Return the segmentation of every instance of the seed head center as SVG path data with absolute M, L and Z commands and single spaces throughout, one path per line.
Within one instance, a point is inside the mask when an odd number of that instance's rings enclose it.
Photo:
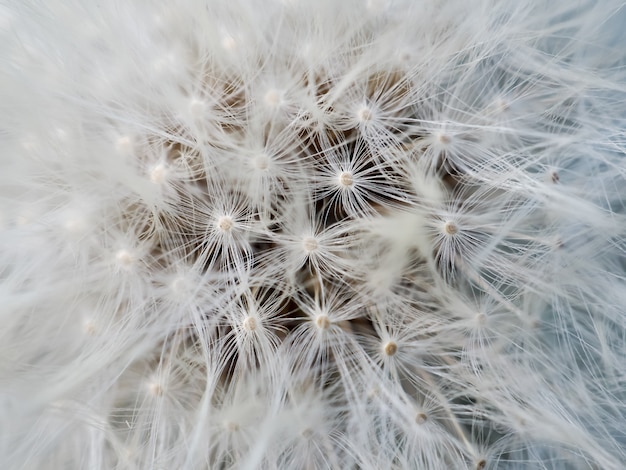
M 315 320 L 316 325 L 319 329 L 323 330 L 327 330 L 330 326 L 330 320 L 328 316 L 324 314 L 317 316 Z
M 243 324 L 243 328 L 248 331 L 252 331 L 256 330 L 257 324 L 255 318 L 251 316 L 249 316 L 244 319 Z
M 232 218 L 228 216 L 222 216 L 218 221 L 217 225 L 220 230 L 224 232 L 229 232 L 232 228 L 234 224 Z
M 353 184 L 353 177 L 351 173 L 343 171 L 339 176 L 339 182 L 341 186 L 346 187 L 351 187 Z
M 457 224 L 451 221 L 447 221 L 444 225 L 444 232 L 448 235 L 453 235 L 457 234 L 459 229 L 458 228 Z
M 308 253 L 310 253 L 318 249 L 318 243 L 316 239 L 312 237 L 306 237 L 303 241 L 303 246 L 304 250 Z
M 397 345 L 394 341 L 390 341 L 385 344 L 383 349 L 385 354 L 388 356 L 392 356 L 396 354 L 397 350 Z

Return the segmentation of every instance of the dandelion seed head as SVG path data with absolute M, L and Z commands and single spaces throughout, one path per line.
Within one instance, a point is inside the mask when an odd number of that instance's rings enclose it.
M 397 343 L 393 341 L 389 341 L 384 344 L 383 349 L 385 355 L 388 356 L 394 356 L 396 353 L 398 349 Z
M 160 185 L 164 183 L 167 179 L 168 174 L 168 170 L 165 164 L 159 163 L 153 167 L 150 171 L 150 181 L 155 184 Z
M 95 336 L 98 332 L 98 328 L 97 324 L 94 320 L 90 319 L 85 319 L 82 324 L 82 328 L 84 333 L 89 336 Z
M 255 318 L 251 316 L 247 316 L 243 321 L 242 324 L 243 328 L 247 331 L 252 332 L 256 330 L 257 328 L 257 322 Z
M 308 236 L 310 237 L 305 237 L 302 242 L 302 244 L 303 248 L 306 253 L 312 253 L 316 251 L 319 247 L 319 244 L 317 240 L 313 237 Z
M 555 184 L 559 183 L 560 179 L 559 173 L 555 170 L 553 170 L 549 172 L 549 178 L 551 182 Z
M 115 254 L 115 259 L 118 266 L 122 268 L 127 269 L 133 266 L 136 262 L 136 258 L 134 254 L 130 251 L 126 249 L 119 249 Z
M 315 320 L 315 324 L 319 330 L 327 330 L 330 328 L 331 324 L 330 318 L 325 314 L 320 314 L 316 316 Z
M 422 425 L 426 423 L 428 419 L 428 417 L 425 413 L 421 412 L 419 413 L 418 413 L 415 419 L 415 420 L 418 425 Z
M 442 146 L 449 146 L 452 142 L 452 136 L 449 134 L 443 132 L 439 132 L 435 134 L 436 142 Z
M 125 156 L 131 155 L 134 151 L 134 147 L 133 142 L 131 137 L 127 135 L 123 135 L 116 140 L 115 147 L 119 154 Z
M 234 433 L 239 431 L 241 426 L 237 423 L 232 421 L 227 421 L 223 423 L 223 425 L 224 429 L 230 433 Z
M 147 390 L 149 394 L 155 397 L 160 397 L 164 395 L 165 395 L 166 391 L 164 385 L 164 384 L 157 380 L 152 380 L 147 383 Z
M 222 232 L 226 233 L 231 231 L 234 227 L 234 223 L 233 218 L 227 215 L 223 216 L 221 216 L 217 221 L 216 225 L 218 229 Z
M 236 39 L 230 35 L 226 34 L 222 37 L 221 41 L 221 45 L 224 50 L 230 52 L 234 52 L 238 47 L 238 43 Z
M 352 173 L 345 171 L 344 171 L 339 174 L 338 178 L 339 184 L 341 187 L 348 188 L 353 186 L 354 182 Z
M 183 276 L 177 276 L 170 284 L 170 288 L 172 292 L 176 295 L 178 295 L 186 293 L 190 290 L 191 286 L 188 280 Z
M 273 109 L 279 108 L 283 101 L 282 97 L 283 93 L 279 90 L 275 89 L 269 89 L 265 94 L 263 98 L 264 103 L 269 107 Z
M 620 0 L 575 3 L 558 0 L 547 9 L 538 2 L 425 0 L 417 7 L 405 0 L 279 0 L 262 5 L 251 0 L 178 2 L 175 8 L 138 0 L 102 2 L 98 7 L 76 0 L 50 0 L 49 8 L 35 12 L 34 2 L 9 2 L 0 8 L 2 71 L 0 141 L 5 149 L 0 180 L 0 211 L 9 219 L 0 230 L 0 422 L 0 459 L 15 467 L 164 468 L 477 468 L 566 468 L 586 465 L 613 470 L 622 469 L 626 448 L 620 437 L 626 410 L 622 364 L 626 361 L 623 287 L 626 231 L 624 200 L 624 53 L 618 39 L 625 18 Z M 59 409 L 52 422 L 46 413 L 52 403 Z
M 374 116 L 374 114 L 371 108 L 367 106 L 364 105 L 357 110 L 356 115 L 358 121 L 362 123 L 366 123 L 372 120 Z
M 198 118 L 202 117 L 205 111 L 206 105 L 204 101 L 194 98 L 189 102 L 188 108 L 190 115 L 194 118 Z
M 87 221 L 83 218 L 78 216 L 74 216 L 66 219 L 64 222 L 63 226 L 67 232 L 74 235 L 86 233 L 89 227 Z
M 268 155 L 264 153 L 260 153 L 254 157 L 254 165 L 258 170 L 265 171 L 269 170 L 270 166 L 271 159 Z
M 458 226 L 455 222 L 451 221 L 446 221 L 443 226 L 443 233 L 446 235 L 452 236 L 456 235 L 459 231 L 459 227 Z

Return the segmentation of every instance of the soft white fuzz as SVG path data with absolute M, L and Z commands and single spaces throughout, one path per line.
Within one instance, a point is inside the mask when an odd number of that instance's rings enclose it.
M 626 9 L 620 0 L 227 0 L 0 0 L 0 467 L 4 469 L 250 469 L 623 469 L 626 461 L 626 222 L 624 210 L 626 191 Z

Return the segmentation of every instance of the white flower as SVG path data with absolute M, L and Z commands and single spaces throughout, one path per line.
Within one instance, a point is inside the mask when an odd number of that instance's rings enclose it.
M 625 295 L 626 77 L 622 32 L 626 11 L 620 1 L 510 0 L 266 0 L 97 1 L 93 0 L 3 0 L 0 9 L 0 461 L 3 469 L 380 469 L 621 469 L 626 458 L 626 347 Z

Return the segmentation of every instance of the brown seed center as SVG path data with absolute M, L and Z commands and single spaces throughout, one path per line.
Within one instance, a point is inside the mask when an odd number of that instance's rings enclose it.
M 396 354 L 397 350 L 397 344 L 392 341 L 388 341 L 384 346 L 384 353 L 388 356 L 392 356 Z
M 342 172 L 339 176 L 339 184 L 345 187 L 349 187 L 353 185 L 353 178 L 351 173 L 347 172 Z

